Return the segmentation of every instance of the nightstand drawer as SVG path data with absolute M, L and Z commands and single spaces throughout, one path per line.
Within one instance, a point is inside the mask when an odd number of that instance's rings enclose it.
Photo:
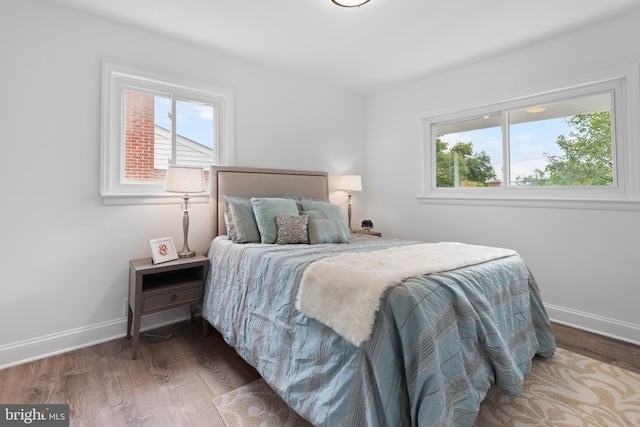
M 202 296 L 203 288 L 202 284 L 198 284 L 180 289 L 172 289 L 165 291 L 153 291 L 142 295 L 142 312 L 145 313 L 151 311 L 189 304 L 199 302 L 202 300 Z

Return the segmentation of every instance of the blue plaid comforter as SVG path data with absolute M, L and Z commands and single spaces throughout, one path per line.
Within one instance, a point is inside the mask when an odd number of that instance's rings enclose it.
M 213 241 L 208 254 L 212 263 L 207 281 L 202 315 L 246 361 L 256 368 L 273 389 L 296 411 L 316 426 L 471 426 L 476 418 L 480 403 L 493 383 L 509 394 L 520 394 L 525 375 L 531 371 L 531 360 L 537 354 L 548 358 L 555 351 L 555 342 L 537 285 L 526 264 L 519 256 L 513 256 L 447 272 L 408 278 L 384 293 L 371 337 L 360 348 L 348 342 L 330 328 L 294 309 L 298 286 L 305 267 L 315 260 L 345 252 L 371 251 L 418 242 L 355 236 L 350 244 L 294 245 L 235 244 L 221 236 Z

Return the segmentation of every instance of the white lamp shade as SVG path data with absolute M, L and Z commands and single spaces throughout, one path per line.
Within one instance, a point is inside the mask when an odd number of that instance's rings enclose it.
M 342 175 L 340 179 L 340 189 L 347 191 L 362 191 L 362 181 L 360 175 Z
M 193 193 L 204 192 L 204 176 L 203 169 L 198 167 L 176 166 L 168 166 L 165 183 L 165 191 L 169 192 L 188 193 Z

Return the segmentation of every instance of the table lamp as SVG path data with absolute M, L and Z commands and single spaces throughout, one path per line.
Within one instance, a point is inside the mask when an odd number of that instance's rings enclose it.
M 195 251 L 190 250 L 188 246 L 189 212 L 190 207 L 189 198 L 190 193 L 204 192 L 204 175 L 202 167 L 193 167 L 169 165 L 167 171 L 165 185 L 165 191 L 172 192 L 183 193 L 183 202 L 181 205 L 183 212 L 183 248 L 178 253 L 178 258 L 186 258 L 195 256 Z
M 347 191 L 348 197 L 347 201 L 348 209 L 348 223 L 349 231 L 352 232 L 353 230 L 351 226 L 352 204 L 352 198 L 351 191 L 362 191 L 362 181 L 360 175 L 342 175 L 340 179 L 340 185 L 339 189 Z

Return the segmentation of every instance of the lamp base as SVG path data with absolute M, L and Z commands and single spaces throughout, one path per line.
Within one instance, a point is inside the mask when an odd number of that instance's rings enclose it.
M 179 251 L 177 254 L 179 258 L 187 258 L 194 257 L 196 253 L 194 252 L 196 251 Z
M 181 250 L 177 254 L 179 258 L 189 258 L 195 256 L 195 251 L 190 250 L 188 243 L 189 216 L 188 212 L 189 212 L 188 194 L 185 194 L 184 201 L 182 205 L 183 213 L 183 246 Z

